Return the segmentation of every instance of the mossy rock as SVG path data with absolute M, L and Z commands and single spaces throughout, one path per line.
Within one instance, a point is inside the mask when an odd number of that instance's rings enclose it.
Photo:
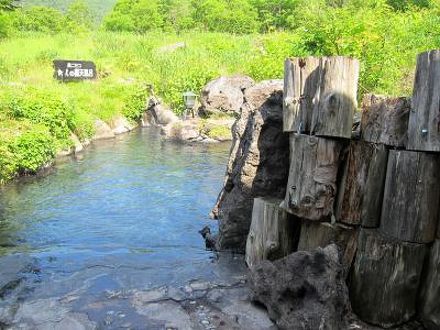
M 232 135 L 230 127 L 224 125 L 220 125 L 211 128 L 208 130 L 206 135 L 210 138 L 220 141 L 227 141 L 232 140 Z

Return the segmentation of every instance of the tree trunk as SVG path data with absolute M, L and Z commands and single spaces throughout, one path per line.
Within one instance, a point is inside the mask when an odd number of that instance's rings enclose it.
M 289 176 L 288 183 L 284 205 L 287 211 L 300 218 L 319 221 L 323 221 L 329 218 L 333 213 L 333 206 L 337 190 L 336 182 L 340 160 L 340 156 L 344 143 L 340 141 L 321 138 L 303 135 L 292 135 L 290 137 L 290 148 L 291 154 Z
M 348 154 L 341 178 L 341 182 L 339 186 L 338 197 L 335 209 L 336 217 L 337 221 L 351 225 L 360 225 L 362 220 L 369 227 L 377 227 L 379 223 L 387 163 L 387 149 L 382 145 L 376 145 L 362 141 L 352 141 L 348 150 Z
M 440 54 L 440 50 L 435 50 L 423 53 L 418 56 L 416 74 L 412 102 L 412 110 L 410 114 L 408 136 L 408 149 L 412 150 L 427 151 L 432 151 L 439 152 L 440 150 Z
M 319 81 L 319 66 L 320 62 L 319 58 L 311 57 L 305 58 L 297 58 L 287 59 L 285 62 L 284 85 L 284 100 L 283 105 L 284 121 L 284 132 L 288 132 L 305 133 L 310 131 L 313 108 L 313 101 Z
M 394 151 L 390 151 L 387 172 L 381 220 L 381 231 L 391 236 L 403 241 L 421 243 L 431 243 L 435 238 L 439 214 L 440 188 L 440 176 L 439 172 L 440 164 L 440 159 L 438 155 L 408 151 Z
M 319 247 L 324 248 L 328 245 L 333 243 L 337 244 L 342 256 L 342 262 L 345 269 L 348 270 L 351 266 L 353 260 L 356 253 L 358 231 L 357 229 L 339 224 L 323 223 L 319 223 L 307 221 L 303 221 L 301 225 L 301 232 L 298 247 L 298 251 L 312 251 Z
M 405 97 L 395 98 L 390 98 L 369 94 L 364 96 L 362 107 L 361 129 L 362 139 L 368 142 L 377 143 L 381 143 L 389 146 L 398 147 L 405 147 L 407 142 L 408 123 L 411 106 L 410 99 Z
M 436 240 L 432 248 L 431 249 L 429 261 L 427 268 L 426 276 L 423 280 L 420 303 L 420 311 L 421 317 L 425 326 L 426 327 L 431 330 L 440 329 L 440 306 L 439 302 L 440 292 L 440 240 Z
M 359 75 L 359 61 L 353 58 L 337 56 L 339 57 L 327 57 L 321 58 L 320 71 L 320 78 L 315 100 L 313 112 L 311 130 L 312 134 L 319 136 L 347 138 L 351 138 L 354 113 L 357 107 L 357 87 Z
M 279 207 L 282 199 L 255 198 L 252 216 L 252 222 L 246 245 L 246 254 L 245 258 L 247 265 L 251 268 L 256 264 L 263 260 L 275 260 L 286 256 L 296 250 L 298 236 L 299 234 L 299 221 L 294 218 Z
M 420 282 L 422 269 L 426 251 L 426 245 L 400 242 L 387 239 L 379 234 L 376 230 L 368 230 L 362 229 L 359 237 L 358 248 L 351 276 L 350 289 L 351 300 L 354 311 L 363 321 L 388 328 L 405 322 L 411 319 L 416 313 L 416 307 L 417 293 Z

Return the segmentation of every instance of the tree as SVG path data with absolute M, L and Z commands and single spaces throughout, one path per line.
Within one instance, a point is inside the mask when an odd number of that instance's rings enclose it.
M 46 7 L 42 6 L 36 6 L 16 11 L 14 17 L 13 24 L 16 29 L 20 31 L 31 31 L 49 33 L 56 33 L 65 30 L 66 22 L 65 17 L 62 12 L 53 8 Z
M 4 38 L 5 37 L 9 34 L 11 25 L 11 21 L 10 12 L 17 8 L 17 6 L 16 8 L 17 2 L 13 0 L 0 0 L 0 38 Z
M 0 11 L 10 11 L 16 9 L 17 5 L 17 2 L 13 0 L 0 0 Z
M 164 27 L 169 28 L 175 31 L 179 32 L 183 30 L 188 30 L 195 27 L 195 23 L 194 19 L 195 9 L 193 5 L 191 0 L 163 0 L 161 7 L 164 19 Z
M 84 0 L 76 0 L 70 4 L 66 13 L 66 16 L 71 30 L 88 30 L 92 29 L 93 25 L 94 17 L 90 9 Z
M 113 10 L 104 20 L 104 26 L 107 30 L 116 31 L 123 31 L 143 33 L 150 30 L 161 28 L 163 25 L 163 16 L 160 10 L 159 2 L 156 0 L 118 0 Z
M 258 19 L 258 13 L 248 0 L 202 0 L 194 3 L 196 9 L 195 18 L 206 30 L 218 32 L 241 33 L 239 34 L 252 33 L 258 31 L 260 26 Z
M 288 17 L 293 14 L 298 4 L 298 0 L 252 0 L 251 4 L 258 12 L 259 21 L 261 22 L 261 27 L 263 32 L 267 32 L 273 30 L 285 29 L 288 25 Z

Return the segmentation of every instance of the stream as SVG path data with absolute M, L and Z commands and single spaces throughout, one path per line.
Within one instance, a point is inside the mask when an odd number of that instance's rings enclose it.
M 270 328 L 271 324 L 258 309 L 249 303 L 245 286 L 246 272 L 242 256 L 230 254 L 215 254 L 207 250 L 198 231 L 208 224 L 215 232 L 217 224 L 207 218 L 222 184 L 229 148 L 229 144 L 201 145 L 184 145 L 163 141 L 157 130 L 152 128 L 138 130 L 110 141 L 93 144 L 82 154 L 59 161 L 53 171 L 48 175 L 19 180 L 0 189 L 0 329 L 189 329 Z

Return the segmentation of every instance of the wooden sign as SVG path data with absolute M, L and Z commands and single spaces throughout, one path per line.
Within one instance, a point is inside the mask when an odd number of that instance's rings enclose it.
M 54 78 L 63 82 L 70 81 L 89 80 L 96 79 L 97 75 L 96 67 L 94 63 L 90 61 L 64 60 L 53 60 L 54 70 Z

